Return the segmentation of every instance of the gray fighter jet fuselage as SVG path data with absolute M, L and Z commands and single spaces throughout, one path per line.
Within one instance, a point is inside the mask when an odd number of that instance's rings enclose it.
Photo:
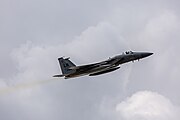
M 65 79 L 70 78 L 72 78 L 85 75 L 94 76 L 99 75 L 110 72 L 114 71 L 120 68 L 119 65 L 132 61 L 138 60 L 149 56 L 153 54 L 154 53 L 144 52 L 136 52 L 128 51 L 120 55 L 118 55 L 114 57 L 110 58 L 107 60 L 100 62 L 92 64 L 77 66 L 68 59 L 70 58 L 62 58 L 64 57 L 58 58 L 58 60 L 61 68 L 62 74 L 63 75 L 55 75 L 52 77 L 64 77 Z

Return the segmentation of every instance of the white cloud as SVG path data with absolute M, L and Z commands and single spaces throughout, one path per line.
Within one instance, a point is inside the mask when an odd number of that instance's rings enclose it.
M 142 91 L 134 94 L 130 97 L 123 101 L 118 104 L 117 103 L 116 110 L 117 114 L 119 114 L 119 116 L 126 120 L 165 120 L 177 120 L 180 118 L 179 113 L 180 115 L 180 109 L 173 104 L 169 99 L 155 92 L 147 91 Z
M 59 68 L 58 66 L 57 58 L 63 56 L 69 57 L 69 56 L 73 59 L 78 59 L 78 61 L 85 62 L 92 62 L 96 60 L 101 60 L 106 59 L 111 56 L 115 54 L 121 54 L 121 53 L 124 48 L 125 51 L 126 44 L 124 40 L 118 34 L 114 27 L 107 23 L 102 22 L 96 26 L 90 27 L 86 30 L 78 37 L 76 37 L 73 41 L 66 44 L 56 45 L 51 46 L 49 45 L 35 45 L 31 42 L 27 42 L 26 44 L 23 44 L 12 52 L 12 56 L 17 66 L 16 67 L 18 68 L 19 72 L 15 77 L 14 79 L 17 80 L 21 79 L 23 80 L 30 79 L 28 80 L 37 79 L 43 79 L 53 75 L 53 72 Z
M 54 108 L 53 110 L 61 111 L 62 112 L 55 117 L 63 119 L 62 113 L 69 110 L 69 102 L 74 105 L 71 106 L 76 106 L 73 102 L 71 97 L 73 97 L 71 94 L 70 98 L 66 93 L 74 89 L 74 85 L 68 89 L 60 86 L 66 84 L 57 84 L 58 90 L 64 91 L 61 96 L 65 96 L 60 101 L 58 96 L 54 95 L 51 99 L 52 94 L 53 93 L 49 94 L 51 90 L 48 89 L 48 93 L 46 87 L 40 86 L 34 89 L 31 89 L 31 86 L 35 86 L 51 77 L 55 74 L 60 74 L 59 65 L 57 58 L 65 55 L 66 57 L 70 56 L 72 59 L 72 61 L 77 61 L 82 64 L 84 63 L 93 62 L 99 61 L 104 59 L 104 60 L 111 56 L 116 54 L 120 54 L 126 47 L 126 43 L 116 31 L 115 27 L 108 23 L 103 22 L 95 26 L 90 27 L 85 30 L 80 36 L 75 38 L 72 42 L 69 42 L 65 44 L 55 45 L 36 45 L 32 42 L 28 42 L 15 49 L 12 53 L 12 57 L 15 63 L 18 70 L 17 74 L 11 77 L 8 82 L 10 84 L 7 89 L 1 88 L 4 89 L 0 91 L 2 94 L 11 92 L 15 91 L 14 94 L 9 98 L 13 98 L 13 107 L 21 103 L 20 110 L 25 108 L 24 115 L 33 110 L 32 114 L 38 114 L 39 117 L 44 117 L 41 115 L 44 110 L 45 114 L 49 112 L 50 113 L 46 115 L 51 117 L 55 115 L 50 111 Z M 81 86 L 85 86 L 86 86 L 87 82 L 84 85 L 80 82 L 76 81 L 79 88 L 77 89 L 78 93 L 75 95 L 79 97 L 81 104 L 88 101 L 81 101 L 81 99 L 88 99 L 81 96 L 81 92 L 85 90 L 79 89 L 80 88 L 85 88 Z M 41 99 L 45 99 L 44 102 L 33 98 L 38 96 L 38 94 L 41 94 Z M 96 96 L 92 91 L 92 89 L 88 91 L 90 96 Z M 95 101 L 89 104 L 93 105 L 97 98 L 90 97 L 89 99 Z M 43 111 L 34 111 L 34 108 L 43 109 Z M 60 105 L 64 99 L 63 105 L 59 108 L 54 106 Z M 88 86 L 91 86 L 99 88 L 100 87 L 93 84 L 92 85 L 88 84 Z M 87 112 L 83 111 L 79 108 L 74 114 L 77 112 Z M 104 95 L 102 90 L 100 97 Z M 51 102 L 55 104 L 45 104 Z M 72 112 L 70 117 L 69 115 L 70 119 L 73 115 Z M 21 89 L 23 88 L 30 88 L 28 89 Z M 33 116 L 32 119 L 37 118 Z M 75 108 L 69 111 L 75 110 Z M 87 106 L 84 104 L 85 108 Z M 66 119 L 68 116 L 65 116 Z

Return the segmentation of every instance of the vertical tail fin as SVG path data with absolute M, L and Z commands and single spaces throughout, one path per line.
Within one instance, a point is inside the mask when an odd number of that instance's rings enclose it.
M 71 74 L 75 72 L 75 70 L 68 69 L 71 67 L 75 66 L 77 66 L 68 59 L 70 58 L 63 59 L 65 58 L 60 57 L 62 58 L 58 58 L 59 63 L 61 68 L 62 74 L 65 75 Z

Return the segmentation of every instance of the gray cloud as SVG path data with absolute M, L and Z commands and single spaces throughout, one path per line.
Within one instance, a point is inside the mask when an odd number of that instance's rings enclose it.
M 179 48 L 179 26 L 178 1 L 170 2 L 161 0 L 148 2 L 141 1 L 137 2 L 111 1 L 73 1 L 69 5 L 69 1 L 54 1 L 50 2 L 34 1 L 17 1 L 11 4 L 7 1 L 1 1 L 0 14 L 3 19 L 0 20 L 1 27 L 0 30 L 0 37 L 2 41 L 1 50 L 3 57 L 0 62 L 4 66 L 0 68 L 1 74 L 0 89 L 13 88 L 13 91 L 5 94 L 0 94 L 0 118 L 4 120 L 18 119 L 19 120 L 60 119 L 66 120 L 77 119 L 96 119 L 122 119 L 129 120 L 137 118 L 148 119 L 152 118 L 166 120 L 167 118 L 175 120 L 178 119 L 180 96 L 177 94 L 179 90 L 179 58 L 178 54 Z M 138 51 L 148 51 L 156 53 L 153 56 L 133 64 L 122 65 L 121 69 L 110 74 L 94 77 L 82 77 L 66 81 L 59 79 L 51 79 L 51 76 L 60 72 L 57 58 L 61 56 L 70 56 L 73 62 L 77 64 L 84 64 L 99 61 L 130 49 Z M 144 101 L 152 101 L 152 104 L 143 105 Z M 133 106 L 137 106 L 138 113 L 135 114 L 136 109 L 129 109 Z M 136 92 L 147 90 L 156 92 Z M 142 112 L 145 108 L 148 116 Z M 159 104 L 158 110 L 153 108 Z M 44 81 L 49 84 L 40 84 Z M 161 113 L 156 116 L 156 112 Z M 170 108 L 168 112 L 164 111 Z M 22 86 L 17 89 L 18 85 Z M 141 104 L 137 103 L 142 100 Z M 152 108 L 147 110 L 146 107 Z M 127 110 L 129 114 L 125 114 Z

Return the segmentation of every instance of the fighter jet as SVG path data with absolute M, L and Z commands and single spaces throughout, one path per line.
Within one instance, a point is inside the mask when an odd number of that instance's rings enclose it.
M 153 54 L 154 53 L 144 52 L 137 52 L 127 51 L 119 55 L 115 56 L 104 61 L 99 62 L 91 64 L 84 65 L 78 66 L 77 66 L 72 62 L 69 59 L 71 58 L 62 58 L 64 57 L 58 58 L 58 59 L 62 73 L 61 75 L 55 75 L 52 77 L 64 77 L 65 79 L 77 77 L 85 75 L 94 76 L 103 74 L 111 72 L 116 70 L 120 68 L 120 65 L 125 63 L 141 59 L 149 56 Z

